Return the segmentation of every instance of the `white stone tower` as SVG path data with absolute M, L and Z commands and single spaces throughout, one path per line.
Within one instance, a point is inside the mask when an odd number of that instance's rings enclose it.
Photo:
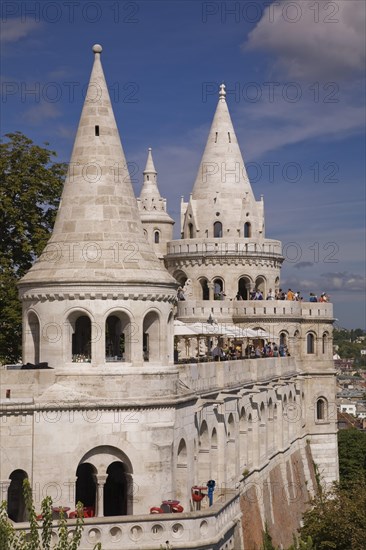
M 265 238 L 264 209 L 263 198 L 256 202 L 247 174 L 226 101 L 225 85 L 220 86 L 219 100 L 192 192 L 188 203 L 181 201 L 181 224 L 182 240 L 169 243 L 166 264 L 170 272 L 182 285 L 188 278 L 192 283 L 192 292 L 195 299 L 208 300 L 223 293 L 232 300 L 238 293 L 242 299 L 248 299 L 251 291 L 258 287 L 265 296 L 271 288 L 273 292 L 278 288 L 280 268 L 283 260 L 280 241 Z M 204 273 L 201 265 L 205 266 Z
M 162 198 L 159 191 L 157 181 L 157 172 L 154 165 L 151 148 L 149 148 L 146 166 L 143 173 L 143 185 L 140 196 L 137 200 L 141 219 L 144 229 L 144 233 L 159 259 L 163 260 L 167 247 L 167 242 L 173 239 L 173 229 L 174 221 L 167 212 L 167 208 L 166 199 Z
M 41 256 L 19 284 L 24 316 L 24 362 L 47 362 L 56 369 L 76 369 L 75 362 L 83 362 L 83 368 L 96 368 L 114 364 L 140 366 L 144 363 L 170 365 L 173 360 L 170 338 L 166 338 L 166 332 L 172 331 L 172 310 L 176 285 L 155 255 L 144 234 L 100 59 L 101 46 L 95 45 L 93 49 L 95 58 L 87 94 L 81 116 L 70 163 L 52 236 Z

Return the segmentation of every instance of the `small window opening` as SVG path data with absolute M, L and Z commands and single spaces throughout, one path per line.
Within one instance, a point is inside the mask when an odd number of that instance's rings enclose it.
M 100 133 L 99 132 L 99 125 L 96 125 L 95 128 L 95 136 L 99 137 Z
M 228 137 L 229 143 L 231 143 L 231 139 L 230 132 L 228 132 Z
M 147 181 L 149 181 L 149 175 L 147 175 Z
M 160 235 L 158 231 L 155 231 L 154 236 L 154 241 L 157 245 L 160 241 Z
M 217 143 L 218 133 L 217 131 L 215 134 L 215 143 Z

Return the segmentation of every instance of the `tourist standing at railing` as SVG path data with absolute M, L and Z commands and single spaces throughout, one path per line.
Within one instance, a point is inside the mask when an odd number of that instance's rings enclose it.
M 275 298 L 275 294 L 271 288 L 270 288 L 268 293 L 267 296 L 267 300 L 274 300 Z

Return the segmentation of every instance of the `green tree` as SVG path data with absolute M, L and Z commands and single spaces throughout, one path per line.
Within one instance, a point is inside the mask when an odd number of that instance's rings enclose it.
M 366 433 L 360 431 L 355 428 L 341 430 L 338 434 L 338 444 L 339 464 L 340 480 L 341 484 L 346 486 L 350 482 L 357 482 L 361 480 L 366 481 Z
M 348 487 L 336 485 L 328 492 L 319 493 L 312 501 L 312 507 L 303 516 L 303 526 L 300 531 L 301 539 L 306 540 L 308 536 L 317 550 L 364 550 L 366 537 L 366 524 L 365 520 L 366 500 L 366 483 L 361 479 L 359 482 L 350 483 Z
M 52 229 L 67 168 L 67 164 L 54 162 L 55 152 L 35 144 L 20 132 L 6 134 L 7 141 L 0 143 L 0 231 L 1 235 L 0 248 L 0 362 L 10 362 L 19 360 L 21 353 L 21 306 L 18 299 L 17 282 L 31 266 L 46 244 Z
M 76 550 L 79 548 L 83 529 L 82 504 L 79 502 L 77 506 L 78 516 L 76 520 L 76 525 L 71 535 L 68 533 L 66 516 L 61 514 L 57 530 L 58 542 L 55 546 L 52 540 L 52 533 L 55 529 L 52 525 L 52 500 L 49 496 L 43 500 L 41 505 L 42 513 L 42 524 L 40 525 L 37 520 L 32 497 L 32 490 L 28 479 L 25 479 L 23 483 L 24 494 L 29 524 L 29 532 L 15 530 L 7 515 L 5 501 L 0 506 L 0 550 L 52 550 Z M 101 544 L 99 543 L 94 546 L 94 550 L 102 550 Z

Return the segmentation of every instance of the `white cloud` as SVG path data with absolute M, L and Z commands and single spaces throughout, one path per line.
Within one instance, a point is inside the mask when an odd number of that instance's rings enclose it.
M 339 272 L 337 273 L 331 272 L 320 274 L 328 290 L 335 291 L 345 290 L 348 291 L 354 291 L 364 293 L 366 288 L 366 277 L 363 275 L 345 272 Z
M 316 103 L 309 97 L 304 97 L 296 103 L 287 102 L 278 97 L 273 104 L 267 100 L 259 102 L 254 105 L 247 105 L 243 108 L 242 115 L 236 124 L 239 132 L 242 131 L 244 136 L 250 134 L 250 138 L 245 149 L 247 158 L 254 159 L 269 151 L 276 150 L 285 146 L 302 142 L 311 139 L 327 138 L 335 140 L 341 139 L 363 130 L 365 112 L 364 107 L 350 104 L 340 101 L 333 104 Z
M 9 43 L 16 42 L 21 39 L 26 37 L 34 31 L 38 31 L 40 27 L 40 23 L 35 21 L 29 20 L 23 20 L 19 18 L 10 18 L 2 22 L 1 41 L 4 44 Z
M 266 8 L 262 18 L 257 25 L 250 33 L 245 48 L 252 50 L 263 50 L 277 55 L 276 68 L 288 77 L 296 79 L 320 79 L 337 80 L 351 74 L 363 74 L 365 63 L 365 2 L 358 0 L 347 0 L 328 2 L 314 2 L 310 0 L 299 0 L 292 2 L 282 0 Z

